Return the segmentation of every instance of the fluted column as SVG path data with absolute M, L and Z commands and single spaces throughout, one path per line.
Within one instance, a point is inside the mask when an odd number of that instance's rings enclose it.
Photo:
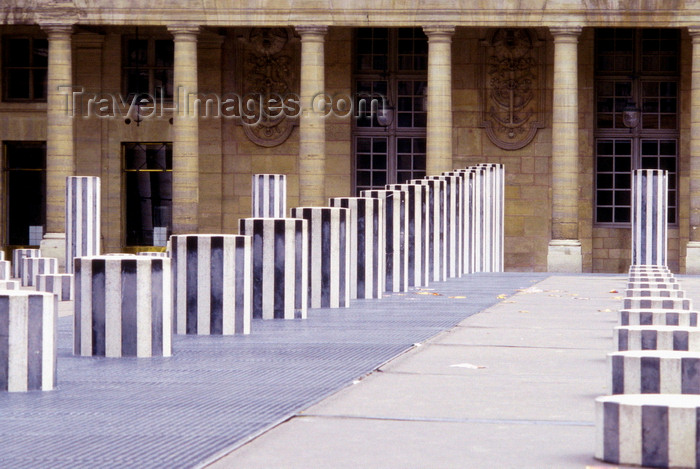
M 690 216 L 689 239 L 686 252 L 686 274 L 700 274 L 700 268 L 700 26 L 688 28 L 692 41 L 691 89 L 690 122 Z
M 327 26 L 297 26 L 296 30 L 301 37 L 301 68 L 300 91 L 301 105 L 303 110 L 300 119 L 299 150 L 299 206 L 322 206 L 326 204 L 325 189 L 325 121 L 322 112 L 311 107 L 314 100 L 314 96 L 325 91 L 324 43 L 327 30 Z
M 73 117 L 69 111 L 67 99 L 68 89 L 72 84 L 72 70 L 71 37 L 73 30 L 73 25 L 52 24 L 41 26 L 48 36 L 47 111 L 46 142 L 47 147 L 46 162 L 46 233 L 63 233 L 65 226 L 65 191 L 66 177 L 75 175 L 74 136 Z
M 555 272 L 581 272 L 582 268 L 581 244 L 578 238 L 578 206 L 579 202 L 578 185 L 579 134 L 578 115 L 578 38 L 581 31 L 581 27 L 549 27 L 554 39 L 553 115 L 552 120 L 552 214 L 551 237 L 548 255 L 548 270 Z
M 443 172 L 452 170 L 452 84 L 451 41 L 455 30 L 455 26 L 427 26 L 422 28 L 428 38 L 429 51 L 428 56 L 427 128 L 426 133 L 427 140 L 426 175 L 438 175 Z
M 174 94 L 177 106 L 173 122 L 173 135 L 172 230 L 173 234 L 198 233 L 199 177 L 199 139 L 198 118 L 194 104 L 198 88 L 197 45 L 199 26 L 177 25 L 168 28 L 174 38 Z

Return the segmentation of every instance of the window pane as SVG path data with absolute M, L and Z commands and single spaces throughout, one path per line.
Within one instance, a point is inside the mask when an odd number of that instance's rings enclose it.
M 13 67 L 23 67 L 30 66 L 31 54 L 31 40 L 28 38 L 9 38 L 5 43 L 5 50 L 3 51 L 6 56 L 6 65 Z
M 7 183 L 7 243 L 11 245 L 30 245 L 30 227 L 41 227 L 40 230 L 43 234 L 45 223 L 45 163 L 46 147 L 44 142 L 7 142 L 5 146 L 6 161 L 5 162 Z

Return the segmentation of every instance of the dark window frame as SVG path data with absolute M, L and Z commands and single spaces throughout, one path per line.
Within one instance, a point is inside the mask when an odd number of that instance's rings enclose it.
M 47 102 L 48 61 L 48 41 L 46 37 L 31 35 L 3 35 L 2 40 L 2 101 L 7 102 Z M 12 64 L 11 41 L 29 41 L 27 64 Z M 11 96 L 11 85 L 10 78 L 12 73 L 25 71 L 27 76 L 23 79 L 27 82 L 27 96 Z M 42 85 L 39 89 L 37 81 L 41 81 Z M 45 54 L 45 59 L 39 58 Z
M 46 222 L 46 141 L 23 141 L 7 140 L 2 143 L 3 156 L 4 204 L 3 210 L 5 222 L 4 242 L 10 246 L 39 246 L 36 244 L 29 244 L 28 226 L 42 226 L 45 232 Z M 28 150 L 41 151 L 40 162 L 34 161 L 29 164 L 22 164 L 30 161 L 18 155 L 12 155 L 11 153 Z M 33 218 L 34 222 L 21 223 L 12 216 L 16 212 L 25 217 Z M 15 195 L 20 197 L 20 201 L 13 210 L 13 199 Z M 27 194 L 13 194 L 15 185 L 20 193 L 26 188 Z M 15 230 L 16 224 L 22 224 L 22 230 Z M 40 195 L 36 193 L 37 182 L 41 189 Z M 26 196 L 41 200 L 28 201 Z M 38 206 L 39 212 L 29 213 Z M 13 179 L 19 179 L 14 185 Z M 15 174 L 19 178 L 13 178 Z

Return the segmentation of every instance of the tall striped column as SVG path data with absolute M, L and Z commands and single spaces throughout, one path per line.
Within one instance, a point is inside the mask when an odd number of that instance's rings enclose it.
M 40 249 L 15 249 L 12 255 L 12 259 L 13 277 L 18 279 L 22 279 L 23 259 L 27 257 L 41 257 Z
M 660 265 L 664 266 L 667 262 L 667 245 L 668 183 L 667 172 L 663 170 L 641 169 L 633 171 L 632 180 L 632 264 Z
M 176 324 L 176 334 L 215 335 L 250 334 L 252 307 L 252 240 L 251 236 L 232 235 L 190 234 L 190 235 L 172 235 L 172 264 L 173 308 Z
M 502 164 L 483 163 L 475 166 L 478 169 L 484 170 L 482 174 L 485 182 L 484 197 L 485 203 L 487 203 L 484 212 L 487 217 L 485 230 L 488 230 L 488 239 L 492 241 L 485 247 L 488 249 L 488 260 L 485 266 L 488 272 L 503 272 L 504 216 L 505 171 Z
M 333 308 L 348 307 L 350 299 L 350 213 L 349 209 L 330 207 L 299 207 L 291 209 L 291 217 L 296 218 L 302 218 L 308 221 L 309 231 L 308 241 L 309 267 L 308 306 L 312 308 Z
M 307 318 L 308 270 L 308 223 L 305 219 L 287 218 L 247 218 L 239 220 L 239 234 L 252 236 L 253 261 L 253 293 L 252 310 L 253 318 L 272 319 L 303 319 Z
M 58 258 L 32 257 L 27 257 L 22 260 L 23 264 L 22 271 L 22 286 L 36 286 L 35 277 L 40 274 L 58 274 Z
M 460 277 L 463 273 L 463 221 L 464 217 L 463 208 L 464 186 L 462 178 L 457 175 L 448 175 L 444 174 L 440 176 L 428 176 L 427 179 L 445 180 L 446 184 L 446 199 L 445 216 L 447 240 L 447 273 L 450 278 Z
M 37 291 L 52 293 L 56 295 L 59 301 L 69 301 L 73 300 L 73 274 L 60 274 L 37 274 L 35 283 Z
M 431 238 L 431 233 L 428 228 L 428 220 L 430 216 L 429 193 L 429 186 L 414 184 L 394 184 L 385 186 L 391 190 L 400 190 L 407 193 L 408 217 L 408 237 L 407 241 L 408 259 L 408 287 L 422 287 L 429 285 L 430 277 L 428 255 Z
M 286 218 L 286 175 L 282 174 L 254 174 L 252 177 L 252 218 Z
M 445 209 L 447 204 L 446 191 L 446 180 L 425 179 L 411 180 L 410 184 L 426 185 L 429 189 L 429 208 L 428 228 L 432 235 L 432 242 L 430 243 L 428 256 L 431 281 L 443 281 L 447 279 L 447 241 Z
M 173 329 L 171 263 L 170 259 L 145 257 L 132 255 L 77 257 L 74 262 L 74 354 L 84 356 L 133 357 L 172 356 L 172 333 Z
M 0 260 L 0 280 L 8 280 L 12 278 L 12 274 L 11 263 L 10 261 Z
M 384 203 L 382 199 L 361 197 L 338 197 L 330 199 L 329 204 L 334 207 L 350 208 L 350 248 L 351 252 L 350 275 L 350 299 L 356 299 L 383 298 L 385 275 L 385 248 Z
M 58 315 L 57 300 L 53 294 L 22 291 L 3 291 L 0 295 L 0 390 L 15 392 L 35 390 L 53 390 L 56 384 L 56 359 L 57 337 L 56 327 Z
M 477 271 L 476 262 L 476 256 L 482 254 L 476 252 L 477 240 L 477 214 L 478 210 L 476 205 L 477 183 L 476 183 L 478 171 L 473 168 L 457 169 L 445 174 L 450 175 L 456 175 L 462 178 L 463 188 L 463 196 L 462 200 L 464 217 L 462 226 L 463 236 L 463 273 L 473 273 Z
M 100 255 L 100 240 L 101 236 L 100 223 L 100 201 L 101 183 L 99 177 L 79 176 L 71 176 L 66 178 L 65 230 L 66 234 L 66 273 L 73 273 L 73 258 Z
M 385 292 L 402 292 L 408 290 L 408 252 L 407 245 L 408 231 L 407 194 L 399 190 L 366 190 L 361 192 L 361 196 L 380 199 L 384 201 L 385 251 Z

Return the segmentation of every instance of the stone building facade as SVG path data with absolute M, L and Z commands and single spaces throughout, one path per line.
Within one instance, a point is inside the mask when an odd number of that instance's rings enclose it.
M 102 177 L 102 238 L 105 252 L 153 249 L 174 233 L 237 233 L 238 219 L 249 216 L 252 173 L 285 173 L 288 181 L 288 206 L 327 205 L 327 199 L 483 162 L 505 164 L 505 266 L 507 270 L 621 272 L 630 264 L 630 171 L 639 167 L 670 170 L 669 263 L 673 271 L 700 272 L 700 6 L 695 0 L 470 0 L 390 1 L 274 0 L 181 2 L 117 0 L 11 0 L 0 6 L 1 65 L 0 137 L 4 165 L 0 180 L 0 243 L 6 248 L 52 242 L 63 233 L 65 177 L 75 174 Z

